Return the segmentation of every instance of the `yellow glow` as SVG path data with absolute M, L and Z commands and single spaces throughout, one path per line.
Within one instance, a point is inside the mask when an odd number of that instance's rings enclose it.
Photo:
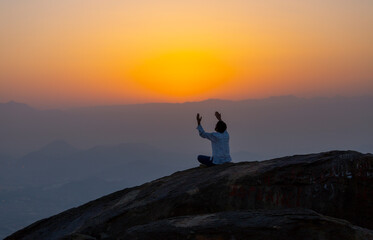
M 229 64 L 211 51 L 195 49 L 179 49 L 175 50 L 170 50 L 152 55 L 152 56 L 139 60 L 131 69 L 129 75 L 134 81 L 143 87 L 159 94 L 174 97 L 185 97 L 208 92 L 217 88 L 232 79 L 234 75 L 234 70 Z
M 165 101 L 170 102 L 197 101 L 209 98 L 241 99 L 293 94 L 300 96 L 371 94 L 373 90 L 373 30 L 373 1 L 304 1 L 288 0 L 248 1 L 240 0 L 222 1 L 212 0 L 198 1 L 144 0 L 130 1 L 74 0 L 56 1 L 34 0 L 30 1 L 0 1 L 0 90 L 0 103 L 13 100 L 37 106 L 76 106 L 104 104 L 116 104 Z

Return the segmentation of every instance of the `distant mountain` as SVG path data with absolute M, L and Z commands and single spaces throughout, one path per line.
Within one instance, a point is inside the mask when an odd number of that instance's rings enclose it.
M 10 172 L 10 170 L 15 164 L 15 159 L 7 155 L 3 154 L 0 153 L 0 189 L 5 187 L 4 185 L 1 185 L 2 182 L 3 184 L 8 180 L 6 180 L 8 176 L 12 174 L 12 172 Z
M 41 148 L 38 152 L 38 154 L 45 155 L 53 156 L 58 155 L 69 155 L 75 153 L 79 151 L 78 149 L 72 146 L 65 141 L 61 140 L 57 140 L 48 144 Z
M 10 170 L 12 173 L 8 182 L 18 183 L 18 185 L 41 186 L 53 184 L 64 183 L 67 181 L 76 181 L 91 177 L 98 177 L 108 180 L 126 180 L 127 184 L 138 183 L 150 177 L 148 176 L 159 176 L 170 171 L 196 163 L 194 160 L 188 159 L 190 155 L 181 156 L 171 151 L 167 152 L 146 144 L 140 143 L 126 143 L 115 145 L 97 146 L 84 150 L 79 150 L 62 140 L 58 140 L 46 145 L 39 150 L 28 154 L 17 160 L 16 165 Z
M 200 102 L 172 103 L 155 103 L 81 108 L 59 111 L 25 111 L 23 115 L 15 114 L 4 114 L 0 109 L 0 152 L 18 157 L 41 148 L 47 142 L 51 142 L 56 139 L 63 139 L 77 147 L 85 149 L 99 145 L 111 145 L 123 142 L 142 142 L 164 149 L 182 153 L 189 152 L 196 155 L 202 152 L 210 154 L 209 146 L 207 142 L 199 138 L 195 129 L 195 115 L 198 111 L 203 117 L 202 123 L 206 131 L 212 131 L 216 122 L 213 114 L 215 110 L 221 111 L 224 119 L 228 125 L 228 130 L 231 136 L 231 152 L 247 151 L 268 158 L 295 153 L 314 152 L 330 149 L 353 149 L 366 152 L 373 151 L 373 149 L 361 146 L 373 141 L 373 129 L 370 124 L 373 120 L 373 113 L 371 109 L 373 98 L 368 96 L 356 97 L 312 98 L 308 99 L 291 96 L 283 96 L 264 99 L 255 99 L 239 101 L 232 101 L 212 99 Z
M 13 161 L 12 165 L 0 165 L 0 239 L 19 228 L 23 227 L 32 222 L 64 210 L 81 204 L 85 202 L 123 188 L 140 184 L 198 164 L 190 154 L 178 154 L 171 151 L 167 152 L 147 144 L 139 143 L 125 143 L 114 145 L 97 146 L 87 149 L 77 149 L 64 141 L 58 140 L 46 145 L 37 151 L 33 152 Z
M 3 164 L 8 164 L 14 160 L 13 158 L 5 154 L 0 153 L 0 166 Z
M 28 105 L 23 103 L 13 102 L 15 101 L 10 101 L 6 103 L 0 103 L 0 112 L 3 113 L 20 113 L 24 112 L 24 113 L 28 112 L 28 113 L 32 111 L 36 111 L 36 110 L 32 108 Z
M 61 172 L 66 166 L 71 166 L 69 159 L 73 154 L 78 152 L 79 150 L 70 145 L 64 141 L 58 140 L 50 143 L 44 146 L 39 150 L 30 153 L 17 160 L 15 168 L 17 169 L 13 170 L 20 175 L 19 179 L 30 177 L 34 179 L 30 179 L 31 182 L 25 181 L 29 183 L 40 178 L 51 177 L 51 182 L 54 182 L 53 178 L 54 179 L 60 170 Z

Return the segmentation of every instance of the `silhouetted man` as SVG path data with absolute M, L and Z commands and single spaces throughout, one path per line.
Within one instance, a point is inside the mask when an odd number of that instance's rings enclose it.
M 205 132 L 201 125 L 202 116 L 200 116 L 198 112 L 197 119 L 199 135 L 203 138 L 207 138 L 211 141 L 212 151 L 212 157 L 203 155 L 198 155 L 198 161 L 202 164 L 208 166 L 212 166 L 218 164 L 226 163 L 231 161 L 230 153 L 229 148 L 229 135 L 226 130 L 227 128 L 226 124 L 222 121 L 220 112 L 215 112 L 215 115 L 218 121 L 215 127 L 216 132 L 210 133 Z

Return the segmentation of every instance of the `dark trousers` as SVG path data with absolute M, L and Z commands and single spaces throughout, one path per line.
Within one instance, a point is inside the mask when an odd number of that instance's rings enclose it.
M 216 165 L 212 162 L 212 158 L 209 156 L 202 155 L 198 155 L 198 158 L 197 158 L 200 163 L 205 165 L 208 166 L 212 166 Z

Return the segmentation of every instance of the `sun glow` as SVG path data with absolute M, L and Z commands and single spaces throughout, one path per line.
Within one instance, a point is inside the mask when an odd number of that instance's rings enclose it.
M 233 79 L 235 71 L 231 65 L 220 56 L 217 55 L 216 52 L 196 49 L 176 49 L 153 54 L 149 57 L 145 57 L 136 62 L 129 72 L 130 78 L 142 87 L 159 94 L 170 97 L 186 97 L 208 92 L 219 87 Z
M 0 103 L 12 100 L 28 103 L 35 106 L 57 107 L 154 102 L 173 102 L 198 101 L 208 98 L 221 98 L 234 100 L 292 94 L 305 97 L 318 96 L 371 94 L 373 90 L 373 30 L 373 1 L 298 1 L 290 0 L 246 1 L 242 0 L 222 1 L 211 0 L 201 1 L 142 0 L 134 1 L 102 1 L 98 0 L 82 1 L 55 1 L 35 0 L 31 1 L 0 1 Z

